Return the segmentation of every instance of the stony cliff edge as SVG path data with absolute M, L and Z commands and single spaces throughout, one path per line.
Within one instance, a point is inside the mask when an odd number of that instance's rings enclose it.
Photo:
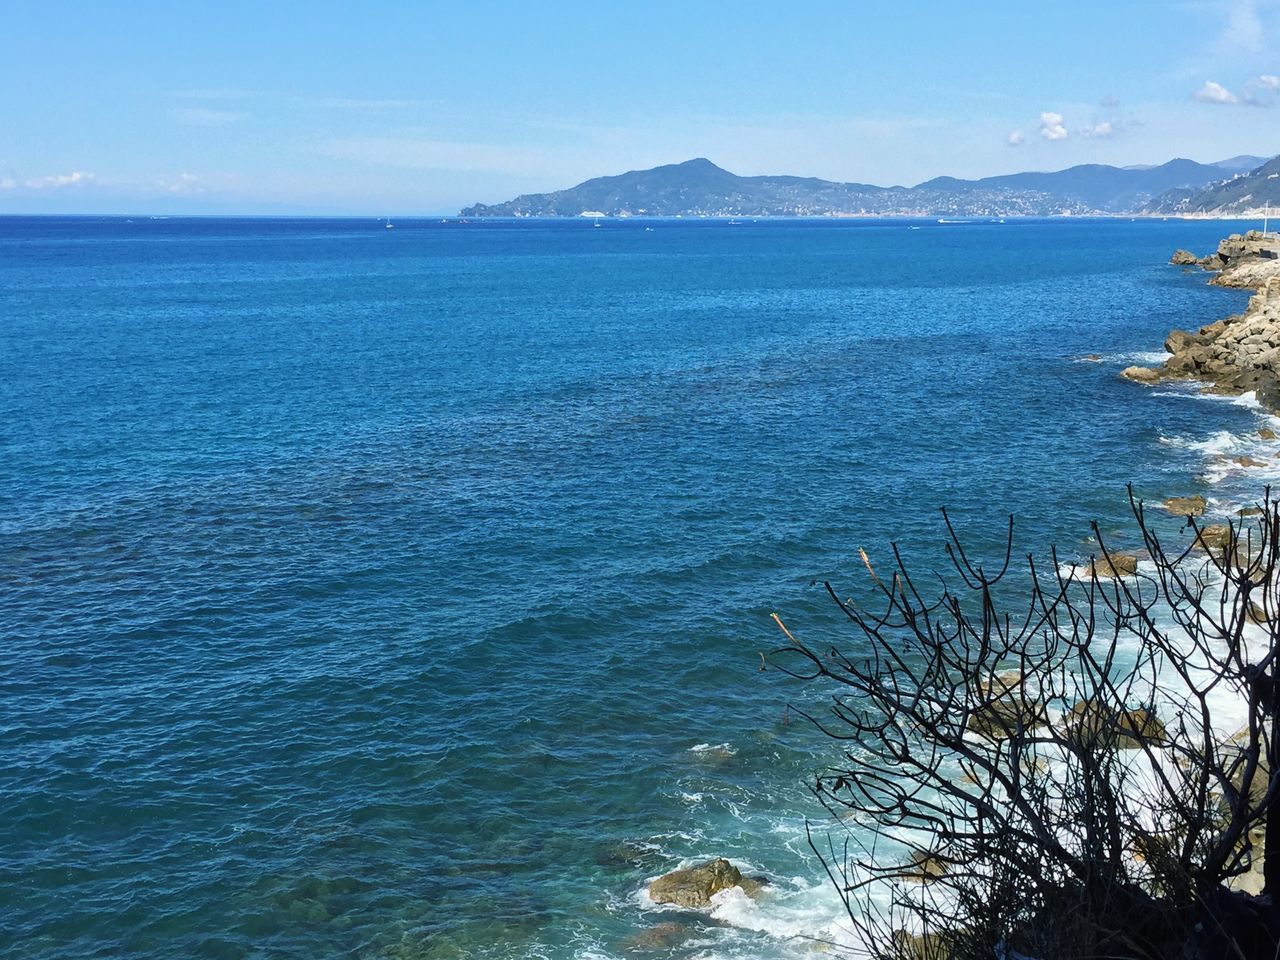
M 1160 367 L 1130 367 L 1121 372 L 1124 377 L 1147 385 L 1169 380 L 1199 380 L 1207 382 L 1206 390 L 1230 396 L 1254 392 L 1260 404 L 1273 413 L 1280 414 L 1280 235 L 1251 231 L 1223 239 L 1216 252 L 1200 259 L 1186 250 L 1175 251 L 1171 264 L 1198 267 L 1217 273 L 1210 283 L 1220 286 L 1256 290 L 1244 312 L 1205 326 L 1194 332 L 1174 330 L 1163 344 L 1171 356 Z

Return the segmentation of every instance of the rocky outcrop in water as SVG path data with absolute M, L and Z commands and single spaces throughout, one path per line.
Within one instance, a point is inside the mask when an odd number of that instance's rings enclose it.
M 1175 330 L 1166 339 L 1165 348 L 1171 355 L 1160 368 L 1130 367 L 1121 372 L 1125 378 L 1148 385 L 1170 379 L 1191 379 L 1207 381 L 1211 392 L 1232 395 L 1254 392 L 1262 406 L 1275 413 L 1280 413 L 1280 236 L 1252 231 L 1223 239 L 1214 255 L 1193 262 L 1219 273 L 1211 282 L 1221 286 L 1256 289 L 1244 313 L 1207 325 L 1194 332 Z M 1170 262 L 1187 265 L 1188 251 L 1178 250 Z
M 1207 508 L 1207 502 L 1205 496 L 1197 494 L 1192 496 L 1180 497 L 1172 497 L 1165 500 L 1164 507 L 1171 513 L 1179 516 L 1190 517 L 1197 517 L 1202 516 Z
M 1095 700 L 1086 700 L 1075 704 L 1069 712 L 1066 719 L 1067 728 L 1071 736 L 1087 743 L 1111 744 L 1120 749 L 1141 749 L 1145 744 L 1162 745 L 1167 739 L 1165 726 L 1154 712 L 1141 708 L 1132 708 L 1117 712 Z
M 1184 266 L 1199 266 L 1206 270 L 1219 273 L 1211 282 L 1219 286 L 1256 289 L 1273 277 L 1280 277 L 1280 238 L 1274 233 L 1265 233 L 1255 230 L 1240 234 L 1234 234 L 1222 240 L 1214 253 L 1199 258 L 1193 253 L 1184 249 L 1176 250 L 1170 260 L 1170 264 Z
M 1138 568 L 1138 558 L 1135 554 L 1109 552 L 1091 562 L 1090 573 L 1094 576 L 1101 579 L 1115 579 L 1136 575 Z
M 718 892 L 740 886 L 748 896 L 757 896 L 766 884 L 762 878 L 745 877 L 726 859 L 718 858 L 692 867 L 676 870 L 657 878 L 650 883 L 648 892 L 651 899 L 658 903 L 667 903 L 693 908 L 709 906 L 712 897 Z

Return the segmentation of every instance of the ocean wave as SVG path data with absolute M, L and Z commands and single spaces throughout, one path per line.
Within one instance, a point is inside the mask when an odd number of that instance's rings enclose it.
M 1171 355 L 1163 350 L 1158 351 L 1135 351 L 1099 354 L 1096 361 L 1088 357 L 1077 358 L 1082 362 L 1097 362 L 1107 364 L 1141 365 L 1148 366 L 1163 364 Z
M 793 944 L 796 951 L 784 950 L 786 954 L 798 957 L 810 956 L 815 948 L 839 950 L 845 956 L 861 957 L 867 955 L 852 928 L 837 891 L 825 879 L 794 877 L 772 878 L 757 898 L 749 897 L 740 886 L 724 890 L 713 895 L 703 914 L 725 928 L 720 930 L 712 929 L 713 939 L 706 943 L 706 951 L 696 956 L 728 960 L 759 956 L 759 943 L 740 939 L 737 932 L 763 934 L 780 945 Z M 647 893 L 652 876 L 632 895 L 632 903 L 646 913 L 659 917 L 686 914 L 689 908 L 654 902 Z M 763 873 L 758 865 L 738 858 L 728 858 L 744 875 L 757 876 Z M 676 869 L 682 869 L 700 862 L 697 857 L 681 860 Z
M 1209 392 L 1204 389 L 1204 384 L 1199 381 L 1182 381 L 1173 383 L 1166 382 L 1152 392 L 1153 396 L 1183 399 L 1189 398 L 1238 407 L 1269 415 L 1269 411 L 1258 401 L 1254 392 L 1247 392 L 1237 395 L 1231 395 Z
M 1220 430 L 1203 439 L 1175 436 L 1159 436 L 1159 442 L 1166 445 L 1199 453 L 1207 457 L 1227 455 L 1241 451 L 1249 443 L 1244 437 L 1225 430 Z
M 688 752 L 699 754 L 708 753 L 714 753 L 726 756 L 732 756 L 736 755 L 737 751 L 729 742 L 715 744 L 705 743 L 700 743 L 688 748 Z

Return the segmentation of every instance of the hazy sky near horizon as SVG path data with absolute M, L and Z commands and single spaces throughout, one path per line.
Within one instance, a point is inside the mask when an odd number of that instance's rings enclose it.
M 1084 163 L 1157 163 L 1179 155 L 1203 161 L 1280 152 L 1280 0 L 1079 0 L 1068 5 L 996 0 L 974 6 L 916 0 L 778 3 L 653 0 L 647 3 L 547 2 L 145 2 L 0 0 L 0 212 L 453 213 L 465 205 L 569 186 L 586 178 L 704 156 L 739 174 L 785 173 L 878 184 L 913 184 L 940 174 L 971 177 Z

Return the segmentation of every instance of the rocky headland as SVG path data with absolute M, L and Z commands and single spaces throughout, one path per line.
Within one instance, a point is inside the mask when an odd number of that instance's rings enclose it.
M 1208 391 L 1231 396 L 1254 392 L 1260 404 L 1270 412 L 1280 414 L 1280 235 L 1253 231 L 1225 238 L 1214 253 L 1201 258 L 1183 249 L 1175 252 L 1170 263 L 1214 271 L 1213 285 L 1256 290 L 1243 313 L 1214 322 L 1195 331 L 1174 330 L 1166 339 L 1165 348 L 1170 355 L 1161 367 L 1128 367 L 1121 375 L 1138 383 L 1153 384 L 1169 380 L 1204 380 Z

